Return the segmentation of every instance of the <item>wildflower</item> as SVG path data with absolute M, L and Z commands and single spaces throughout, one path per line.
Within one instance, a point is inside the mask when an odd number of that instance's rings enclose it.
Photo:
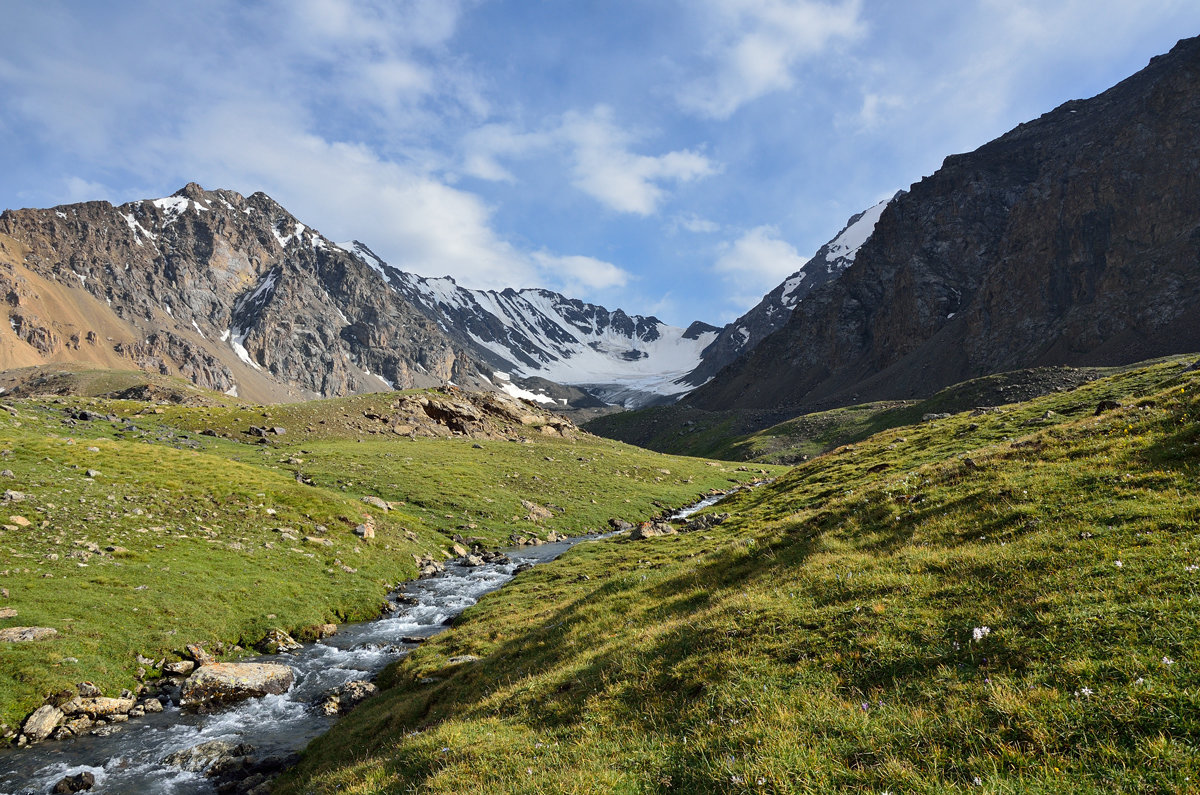
M 1170 666 L 1174 664 L 1174 661 L 1170 658 L 1165 655 L 1162 659 L 1162 664 L 1166 666 Z
M 1076 696 L 1089 697 L 1094 693 L 1089 687 L 1084 687 L 1076 691 Z
M 1140 685 L 1146 684 L 1145 683 L 1145 681 L 1143 677 L 1139 677 L 1136 681 L 1135 679 L 1135 684 Z
M 982 626 L 973 628 L 973 637 L 975 642 L 981 642 L 983 638 L 990 634 L 990 627 L 986 626 Z
M 974 786 L 980 787 L 984 786 L 981 777 L 975 776 L 972 782 Z
M 868 702 L 862 702 L 860 706 L 862 710 L 862 711 L 866 712 L 869 710 L 869 706 L 870 706 Z
M 1194 572 L 1200 570 L 1200 566 L 1194 565 L 1189 565 L 1185 567 L 1185 572 Z
M 1120 560 L 1115 560 L 1114 565 L 1118 568 L 1122 568 L 1124 563 Z

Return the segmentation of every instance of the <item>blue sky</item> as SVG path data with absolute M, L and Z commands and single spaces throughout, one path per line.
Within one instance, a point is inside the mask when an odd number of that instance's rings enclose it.
M 729 321 L 799 266 L 854 213 L 935 171 L 946 155 L 971 149 L 1069 99 L 1094 95 L 1139 69 L 1182 37 L 1200 34 L 1200 5 L 1191 0 L 399 0 L 130 1 L 6 3 L 0 53 L 0 206 L 39 207 L 95 198 L 118 202 L 167 195 L 191 180 L 248 194 L 261 189 L 333 240 L 361 239 L 392 264 L 428 276 L 450 275 L 470 287 L 539 286 L 676 323 Z

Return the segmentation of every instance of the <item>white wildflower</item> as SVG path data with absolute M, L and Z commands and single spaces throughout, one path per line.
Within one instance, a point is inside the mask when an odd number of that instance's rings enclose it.
M 1084 687 L 1075 691 L 1076 697 L 1090 697 L 1094 693 L 1089 687 Z
M 1115 560 L 1114 565 L 1118 568 L 1122 568 L 1124 563 L 1120 560 Z
M 990 627 L 986 626 L 981 626 L 973 628 L 973 638 L 975 642 L 981 642 L 983 638 L 990 634 Z
M 1162 665 L 1170 666 L 1174 664 L 1174 661 L 1170 658 L 1165 655 L 1162 659 Z

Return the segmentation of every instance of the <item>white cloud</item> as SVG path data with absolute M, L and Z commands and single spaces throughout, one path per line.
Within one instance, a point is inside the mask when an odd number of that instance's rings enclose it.
M 673 231 L 680 229 L 690 232 L 700 234 L 710 234 L 720 231 L 722 227 L 718 223 L 694 214 L 686 214 L 675 217 L 671 222 L 670 229 Z
M 611 263 L 590 257 L 578 255 L 561 256 L 542 251 L 533 254 L 534 260 L 547 278 L 546 284 L 555 284 L 569 295 L 586 290 L 588 292 L 623 287 L 629 282 L 630 274 L 626 271 Z
M 488 124 L 471 131 L 463 139 L 463 172 L 481 179 L 514 182 L 516 177 L 500 162 L 502 158 L 523 158 L 537 152 L 557 149 L 568 159 L 574 186 L 613 210 L 645 216 L 653 214 L 669 194 L 667 183 L 687 183 L 718 173 L 719 167 L 705 155 L 689 149 L 677 150 L 654 156 L 638 154 L 631 150 L 641 136 L 617 125 L 608 106 L 598 106 L 587 113 L 568 111 L 542 131 L 520 132 L 512 124 Z
M 713 268 L 731 287 L 730 301 L 739 306 L 745 307 L 753 304 L 787 277 L 802 268 L 808 260 L 800 256 L 793 246 L 779 237 L 779 230 L 774 226 L 762 225 L 747 231 L 737 241 L 720 245 Z
M 717 173 L 717 167 L 708 157 L 691 150 L 679 150 L 656 156 L 638 155 L 628 149 L 637 137 L 613 123 L 611 110 L 601 105 L 588 114 L 569 112 L 564 117 L 560 135 L 574 147 L 573 185 L 616 211 L 646 216 L 654 213 L 667 194 L 662 182 L 686 183 Z
M 844 0 L 835 4 L 811 0 L 704 0 L 712 18 L 714 32 L 707 51 L 707 75 L 686 85 L 677 97 L 681 107 L 704 116 L 720 119 L 729 118 L 741 105 L 772 92 L 791 88 L 796 80 L 793 71 L 799 62 L 823 54 L 839 42 L 857 39 L 866 29 L 860 18 L 861 0 Z
M 499 162 L 501 158 L 518 158 L 553 145 L 553 137 L 546 133 L 530 133 L 520 132 L 512 124 L 492 123 L 480 126 L 468 132 L 462 140 L 463 160 L 461 168 L 464 173 L 477 178 L 492 181 L 515 182 L 517 178 Z

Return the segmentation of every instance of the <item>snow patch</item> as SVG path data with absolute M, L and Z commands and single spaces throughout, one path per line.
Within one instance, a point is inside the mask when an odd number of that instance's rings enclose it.
M 156 235 L 145 229 L 134 217 L 132 213 L 120 214 L 134 234 L 136 245 L 142 246 L 142 236 L 151 240 L 156 240 Z
M 238 358 L 256 370 L 262 370 L 262 367 L 250 357 L 248 350 L 244 346 L 244 342 L 249 333 L 249 329 L 243 330 L 235 327 L 232 331 L 232 336 L 230 339 L 230 343 Z
M 856 256 L 857 252 L 871 235 L 883 211 L 891 201 L 890 199 L 878 203 L 864 212 L 858 220 L 850 225 L 829 244 L 829 251 L 827 262 L 837 259 L 853 262 Z
M 191 323 L 195 329 L 200 335 L 202 339 L 206 339 L 206 337 L 194 319 L 191 322 Z
M 230 329 L 226 329 L 219 338 L 221 342 L 226 342 L 229 338 L 231 333 Z
M 68 218 L 68 217 L 65 212 L 59 211 L 55 211 L 56 216 L 64 220 Z
M 238 397 L 238 388 L 236 384 L 228 390 L 224 392 L 224 394 L 235 397 Z

